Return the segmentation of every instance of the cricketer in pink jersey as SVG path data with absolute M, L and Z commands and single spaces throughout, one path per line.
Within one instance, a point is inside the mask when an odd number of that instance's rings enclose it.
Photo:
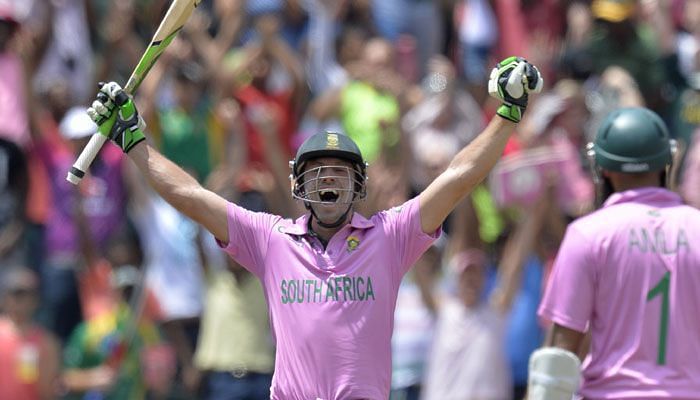
M 613 111 L 602 124 L 594 144 L 589 146 L 599 178 L 603 178 L 605 202 L 599 210 L 572 223 L 568 228 L 558 254 L 539 311 L 540 316 L 554 323 L 549 339 L 550 346 L 578 353 L 584 333 L 589 330 L 591 337 L 590 350 L 582 366 L 582 381 L 577 393 L 583 399 L 700 399 L 700 305 L 700 246 L 700 210 L 684 205 L 679 195 L 662 187 L 673 158 L 673 144 L 661 119 L 649 110 L 638 107 Z M 554 398 L 544 396 L 546 381 L 541 379 L 544 364 L 553 361 L 534 354 L 531 360 L 531 391 L 539 394 L 533 400 Z M 567 378 L 554 374 L 553 379 Z
M 271 391 L 271 399 L 288 400 L 388 399 L 391 379 L 391 336 L 394 310 L 401 278 L 438 235 L 443 221 L 461 200 L 483 179 L 499 158 L 512 131 L 525 109 L 529 93 L 541 91 L 542 79 L 538 70 L 522 58 L 509 57 L 494 68 L 489 83 L 489 93 L 503 102 L 495 117 L 476 139 L 457 154 L 447 169 L 417 197 L 400 206 L 377 214 L 367 219 L 353 211 L 354 204 L 366 197 L 366 164 L 358 147 L 348 136 L 329 132 L 313 135 L 300 146 L 292 163 L 292 196 L 304 203 L 308 213 L 294 222 L 272 215 L 250 212 L 201 187 L 197 181 L 145 143 L 134 104 L 114 81 L 104 85 L 88 113 L 98 124 L 100 132 L 121 146 L 159 194 L 174 207 L 209 230 L 233 258 L 262 280 L 270 312 L 271 324 L 277 344 L 276 362 Z

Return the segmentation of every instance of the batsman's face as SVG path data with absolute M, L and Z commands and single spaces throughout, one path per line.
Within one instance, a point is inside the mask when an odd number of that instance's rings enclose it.
M 328 157 L 309 160 L 306 164 L 303 171 L 303 188 L 319 219 L 325 222 L 333 222 L 343 214 L 352 202 L 355 177 L 353 166 L 349 161 Z

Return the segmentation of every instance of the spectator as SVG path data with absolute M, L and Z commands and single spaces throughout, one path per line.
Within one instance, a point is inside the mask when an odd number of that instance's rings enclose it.
M 427 63 L 429 59 L 443 48 L 444 37 L 444 22 L 440 13 L 440 6 L 439 2 L 423 0 L 370 0 L 375 25 L 381 36 L 394 46 L 399 45 L 402 40 L 408 39 L 415 44 L 416 52 L 414 61 L 417 70 L 414 79 L 421 79 L 425 73 Z M 485 75 L 480 78 L 485 80 Z M 407 76 L 406 80 L 412 78 Z
M 331 88 L 316 98 L 310 106 L 315 118 L 322 122 L 328 119 L 339 119 L 345 133 L 355 140 L 370 164 L 376 161 L 381 154 L 400 154 L 399 144 L 401 136 L 399 123 L 401 114 L 401 102 L 406 101 L 407 85 L 394 69 L 392 62 L 394 53 L 390 43 L 380 38 L 373 38 L 365 44 L 361 59 L 350 68 L 355 78 L 341 88 Z
M 18 145 L 24 147 L 28 145 L 30 139 L 28 113 L 26 109 L 27 100 L 24 86 L 25 81 L 23 61 L 16 49 L 16 34 L 19 29 L 19 24 L 14 15 L 14 11 L 10 4 L 0 3 L 0 138 L 12 141 Z
M 248 149 L 248 162 L 252 165 L 260 164 L 266 169 L 260 136 L 248 112 L 261 105 L 273 111 L 280 140 L 287 155 L 292 153 L 292 139 L 296 131 L 301 111 L 300 107 L 306 95 L 303 65 L 298 56 L 280 36 L 281 17 L 277 14 L 264 12 L 254 17 L 254 27 L 259 37 L 259 41 L 252 41 L 244 47 L 240 61 L 228 77 L 233 86 L 229 86 L 241 107 Z M 248 79 L 243 78 L 247 75 Z
M 76 217 L 77 195 L 74 186 L 67 182 L 64 175 L 95 130 L 95 124 L 85 117 L 82 107 L 75 107 L 66 113 L 58 127 L 52 125 L 51 116 L 45 116 L 43 135 L 35 137 L 35 148 L 50 179 L 50 195 L 53 202 L 46 224 L 46 260 L 41 270 L 43 306 L 40 318 L 62 341 L 66 340 L 74 328 L 82 319 L 75 272 L 84 263 Z M 108 240 L 125 216 L 126 194 L 122 173 L 122 155 L 107 147 L 101 152 L 93 166 L 90 174 L 83 182 L 80 188 L 83 193 L 83 212 L 86 218 L 90 236 L 99 251 L 104 251 Z M 57 105 L 55 110 L 60 111 Z
M 94 61 L 92 55 L 91 39 L 86 12 L 86 0 L 52 0 L 48 1 L 35 1 L 34 5 L 36 9 L 32 11 L 33 18 L 39 19 L 45 24 L 51 27 L 52 31 L 46 52 L 39 64 L 34 80 L 36 91 L 44 91 L 51 87 L 57 80 L 66 80 L 68 84 L 67 99 L 70 105 L 83 104 L 88 101 L 94 82 Z
M 25 267 L 11 267 L 6 271 L 1 290 L 3 314 L 0 318 L 0 399 L 45 400 L 57 398 L 59 390 L 60 346 L 55 338 L 48 332 L 31 321 L 39 305 L 39 291 L 38 278 L 33 271 Z
M 522 281 L 522 272 L 527 257 L 532 250 L 549 204 L 550 191 L 535 209 L 525 213 L 516 230 L 508 240 L 503 255 L 499 261 L 497 283 L 486 301 L 482 300 L 485 285 L 487 261 L 484 252 L 477 248 L 470 248 L 456 253 L 449 261 L 450 271 L 457 287 L 455 295 L 437 299 L 438 318 L 433 345 L 431 351 L 422 399 L 465 399 L 478 398 L 511 399 L 512 379 L 505 350 L 506 319 Z M 492 367 L 487 369 L 483 367 L 484 360 L 488 360 Z
M 202 272 L 202 258 L 197 242 L 198 231 L 196 225 L 189 219 L 156 196 L 134 172 L 132 168 L 128 168 L 127 173 L 131 197 L 129 207 L 130 214 L 143 244 L 145 285 L 151 290 L 161 309 L 160 322 L 165 337 L 173 346 L 176 352 L 178 369 L 177 382 L 181 391 L 193 395 L 197 393 L 201 379 L 201 374 L 194 364 L 193 356 L 198 338 L 201 317 L 204 305 L 204 280 Z
M 484 0 L 462 0 L 455 3 L 455 28 L 458 33 L 460 58 L 459 63 L 461 70 L 459 75 L 463 77 L 475 95 L 482 95 L 484 91 L 483 82 L 489 71 L 492 53 L 498 39 L 498 23 L 490 1 Z M 478 97 L 479 101 L 483 101 L 483 97 Z
M 680 143 L 681 148 L 688 148 L 693 143 L 693 136 L 700 125 L 700 62 L 700 49 L 698 40 L 700 32 L 700 3 L 696 1 L 686 1 L 683 5 L 683 22 L 682 26 L 687 32 L 675 32 L 671 5 L 655 0 L 643 3 L 644 15 L 656 34 L 660 52 L 662 56 L 661 62 L 668 77 L 669 89 L 674 91 L 674 95 L 668 109 L 664 115 L 665 119 L 669 124 L 669 131 L 672 137 Z M 681 170 L 685 167 L 685 154 L 681 154 L 681 159 L 677 166 Z
M 696 132 L 694 135 L 694 140 L 690 145 L 687 155 L 687 165 L 683 172 L 681 186 L 681 192 L 688 204 L 700 209 L 700 135 Z
M 212 109 L 211 98 L 206 94 L 207 82 L 204 69 L 195 62 L 185 62 L 174 67 L 174 80 L 173 87 L 175 103 L 171 106 L 160 108 L 157 113 L 161 133 L 160 140 L 160 147 L 162 151 L 174 160 L 176 160 L 199 180 L 204 181 L 214 166 L 216 160 L 221 158 L 223 154 L 217 154 L 212 132 Z
M 203 392 L 206 399 L 225 399 L 232 400 L 261 399 L 269 397 L 274 365 L 274 349 L 263 290 L 258 280 L 250 273 L 232 259 L 223 257 L 217 249 L 214 241 L 208 240 L 203 248 L 208 255 L 204 270 L 207 287 L 205 309 L 202 318 L 201 330 L 194 359 L 196 366 L 205 373 L 205 382 Z M 225 197 L 230 198 L 236 194 L 225 174 L 221 171 L 210 181 L 210 188 Z M 255 193 L 249 193 L 238 196 L 241 203 L 248 204 L 249 209 L 263 211 Z
M 341 23 L 343 15 L 347 10 L 348 1 L 307 0 L 303 3 L 309 15 L 309 26 L 306 69 L 307 80 L 312 94 L 320 95 L 330 90 L 339 90 L 347 84 L 351 78 L 349 69 L 360 59 L 364 44 L 370 33 L 363 27 Z M 311 107 L 306 110 L 300 129 L 300 134 L 305 138 L 317 132 L 322 131 L 345 132 L 338 115 L 316 115 L 315 107 Z
M 408 174 L 411 178 L 411 187 L 414 192 L 419 192 L 440 173 L 445 169 L 452 158 L 461 148 L 474 139 L 484 126 L 483 117 L 478 105 L 469 93 L 459 88 L 455 69 L 447 58 L 435 55 L 428 64 L 428 74 L 423 83 L 424 99 L 405 114 L 401 122 L 411 149 L 413 161 L 409 166 L 410 170 Z
M 25 208 L 29 181 L 26 156 L 19 147 L 12 142 L 0 138 L 0 287 L 2 283 L 2 266 L 24 263 L 26 259 L 28 249 L 24 240 L 26 226 L 27 222 Z
M 423 254 L 406 277 L 401 283 L 394 316 L 394 328 L 392 336 L 392 379 L 390 400 L 419 400 L 434 330 L 436 311 L 431 294 L 438 279 L 444 247 L 445 239 L 441 238 Z
M 663 84 L 666 77 L 660 61 L 660 53 L 657 47 L 654 36 L 647 26 L 639 21 L 638 6 L 634 0 L 615 1 L 611 0 L 594 0 L 591 7 L 595 20 L 595 25 L 587 44 L 587 50 L 593 65 L 593 73 L 600 74 L 610 66 L 618 66 L 628 71 L 638 85 L 644 99 L 649 102 L 649 106 L 662 111 L 668 100 L 663 95 Z
M 68 393 L 65 399 L 99 398 L 110 399 L 145 399 L 147 391 L 157 398 L 163 398 L 168 393 L 174 370 L 175 357 L 173 352 L 162 346 L 159 331 L 154 323 L 160 312 L 157 304 L 143 284 L 142 275 L 138 268 L 143 263 L 138 241 L 130 230 L 121 230 L 112 239 L 106 253 L 106 258 L 83 273 L 82 279 L 85 287 L 90 287 L 94 292 L 98 286 L 103 292 L 114 293 L 114 302 L 93 313 L 73 331 L 65 347 L 63 381 Z M 93 293 L 84 303 L 93 305 L 96 298 Z M 165 363 L 160 363 L 158 358 L 165 351 Z M 109 286 L 105 286 L 105 280 L 101 277 L 108 277 Z M 83 296 L 87 296 L 89 292 L 83 291 Z

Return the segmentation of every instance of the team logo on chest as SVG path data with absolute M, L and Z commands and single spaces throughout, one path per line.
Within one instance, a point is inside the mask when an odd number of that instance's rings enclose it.
M 347 247 L 347 252 L 350 253 L 357 249 L 360 243 L 359 239 L 355 236 L 349 236 L 346 241 Z

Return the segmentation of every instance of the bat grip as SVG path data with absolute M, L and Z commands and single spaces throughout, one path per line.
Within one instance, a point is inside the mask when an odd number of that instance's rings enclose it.
M 81 180 L 103 145 L 107 141 L 107 137 L 99 133 L 94 133 L 86 147 L 84 148 L 68 173 L 66 179 L 72 184 L 77 185 Z

